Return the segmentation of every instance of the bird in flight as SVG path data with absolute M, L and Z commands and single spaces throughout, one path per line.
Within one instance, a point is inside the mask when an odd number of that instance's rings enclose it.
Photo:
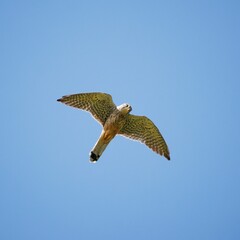
M 112 139 L 117 135 L 121 135 L 128 138 L 139 141 L 147 146 L 158 154 L 163 155 L 166 159 L 170 160 L 170 153 L 167 145 L 163 137 L 158 129 L 155 125 L 150 119 L 145 116 L 138 116 L 130 114 L 132 107 L 128 104 L 125 103 L 118 106 L 115 105 L 112 99 L 111 95 L 105 93 L 95 92 L 90 93 L 83 93 L 64 96 L 56 101 L 58 101 L 67 105 L 90 112 L 95 119 L 101 124 L 103 128 L 99 138 L 90 153 L 90 162 L 96 162 L 100 157 Z

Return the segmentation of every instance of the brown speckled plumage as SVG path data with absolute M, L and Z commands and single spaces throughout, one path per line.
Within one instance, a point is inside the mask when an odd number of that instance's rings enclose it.
M 113 102 L 111 95 L 104 93 L 94 92 L 96 93 L 83 93 L 64 96 L 60 99 L 56 100 L 70 106 L 78 108 L 84 110 L 89 111 L 96 120 L 103 126 L 103 130 L 97 142 L 93 148 L 90 153 L 90 161 L 95 162 L 97 161 L 111 140 L 118 134 L 141 142 L 157 153 L 164 156 L 170 161 L 170 155 L 167 144 L 158 129 L 151 120 L 144 116 L 138 116 L 130 114 L 129 113 L 132 109 L 130 105 L 126 104 L 123 104 L 117 107 Z

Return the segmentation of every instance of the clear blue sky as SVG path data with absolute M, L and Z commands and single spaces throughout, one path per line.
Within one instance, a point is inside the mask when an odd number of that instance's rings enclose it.
M 1 118 L 0 205 L 0 239 L 4 240 L 101 239 L 109 240 L 148 239 L 186 240 L 191 239 L 240 239 L 240 194 L 239 190 L 240 176 L 239 138 L 240 132 L 240 67 L 239 63 L 240 49 L 240 1 L 205 0 L 201 1 L 129 1 L 125 0 L 119 1 L 23 1 L 1 0 L 0 7 Z M 96 164 L 89 163 L 89 152 L 95 143 L 101 131 L 100 125 L 87 113 L 58 103 L 56 99 L 66 94 L 99 91 L 110 93 L 117 105 L 127 101 L 133 108 L 133 114 L 146 115 L 157 125 L 168 143 L 171 154 L 171 162 L 157 155 L 142 144 L 117 136 Z

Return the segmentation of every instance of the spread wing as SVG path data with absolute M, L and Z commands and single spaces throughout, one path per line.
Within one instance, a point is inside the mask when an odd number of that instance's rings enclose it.
M 148 146 L 151 149 L 157 153 L 161 155 L 164 155 L 169 161 L 170 159 L 170 155 L 167 144 L 166 143 L 164 139 L 158 129 L 151 120 L 144 116 L 138 116 L 129 114 L 127 118 L 126 122 L 124 126 L 119 133 L 119 134 L 124 136 L 141 142 Z
M 70 106 L 84 110 L 90 112 L 94 118 L 98 121 L 99 121 L 103 126 L 106 121 L 106 120 L 112 112 L 116 109 L 116 105 L 113 103 L 111 95 L 104 93 L 95 92 L 93 93 L 83 93 L 64 96 L 61 98 L 56 101 L 58 101 Z

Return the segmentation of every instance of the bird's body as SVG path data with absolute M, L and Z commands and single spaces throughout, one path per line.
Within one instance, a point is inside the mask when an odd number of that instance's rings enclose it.
M 90 156 L 90 161 L 94 162 L 95 160 L 96 162 L 110 142 L 120 131 L 124 125 L 126 121 L 125 115 L 129 113 L 123 113 L 117 109 L 115 109 L 113 113 L 108 117 L 103 127 L 102 133 L 101 134 L 97 142 L 94 147 L 91 151 Z
M 170 156 L 168 148 L 163 138 L 158 129 L 151 120 L 144 116 L 137 116 L 129 114 L 133 108 L 128 104 L 123 104 L 117 107 L 113 102 L 111 95 L 103 93 L 79 93 L 81 94 L 76 94 L 65 96 L 57 100 L 68 105 L 85 110 L 90 112 L 96 120 L 104 127 L 98 140 L 93 148 L 90 153 L 90 161 L 95 162 L 97 161 L 113 138 L 118 134 L 122 135 L 126 137 L 140 141 L 145 144 L 154 151 L 161 155 L 164 155 L 170 161 Z

